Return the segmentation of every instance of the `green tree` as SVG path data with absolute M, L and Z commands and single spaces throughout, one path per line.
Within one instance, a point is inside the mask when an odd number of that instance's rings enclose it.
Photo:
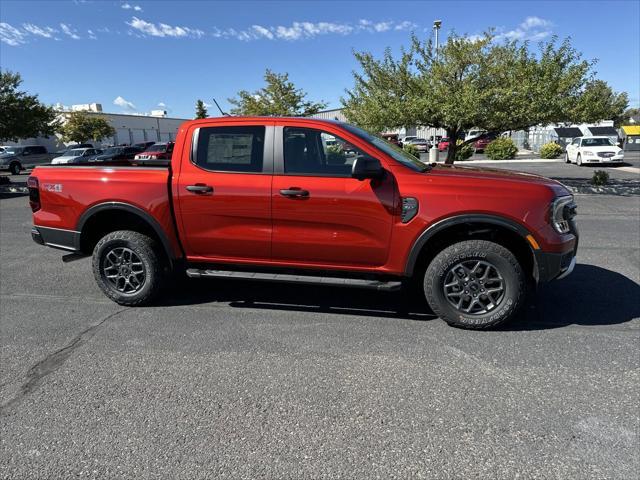
M 615 119 L 615 126 L 618 127 L 631 124 L 631 118 L 634 116 L 640 116 L 640 108 L 628 108 L 621 116 Z
M 206 107 L 203 101 L 199 99 L 198 99 L 196 103 L 196 114 L 195 118 L 198 119 L 203 119 L 208 117 L 208 112 Z
M 312 115 L 325 108 L 327 104 L 323 102 L 313 102 L 306 100 L 307 94 L 301 89 L 297 89 L 294 84 L 290 81 L 287 73 L 281 74 L 275 73 L 267 69 L 264 76 L 266 86 L 253 93 L 243 90 L 239 91 L 236 98 L 227 99 L 235 107 L 231 109 L 231 113 L 235 115 L 258 116 L 307 116 Z
M 31 95 L 19 90 L 22 80 L 20 74 L 7 71 L 0 71 L 0 141 L 7 140 L 16 141 L 20 139 L 41 136 L 50 136 L 54 134 L 59 125 L 57 114 L 53 108 L 42 104 L 38 99 L 37 95 Z
M 591 121 L 612 118 L 626 106 L 628 95 L 613 93 L 606 83 L 593 78 L 593 62 L 583 61 L 568 39 L 559 43 L 555 37 L 551 41 L 539 44 L 539 51 L 532 51 L 528 42 L 498 41 L 490 31 L 480 39 L 451 35 L 435 56 L 430 39 L 423 42 L 413 35 L 410 49 L 402 49 L 399 58 L 394 58 L 388 48 L 380 60 L 365 51 L 354 53 L 363 71 L 354 73 L 355 85 L 342 100 L 347 118 L 352 122 L 371 131 L 418 125 L 445 129 L 450 141 L 446 163 L 453 163 L 458 149 L 480 137 L 457 142 L 464 131 L 474 128 L 485 130 L 486 134 L 525 129 L 538 124 Z M 587 100 L 601 94 L 595 103 Z
M 105 120 L 101 118 L 89 115 L 84 112 L 72 112 L 68 115 L 67 120 L 59 129 L 59 133 L 61 134 L 63 141 L 81 143 L 91 140 L 98 141 L 104 138 L 115 135 L 115 129 Z

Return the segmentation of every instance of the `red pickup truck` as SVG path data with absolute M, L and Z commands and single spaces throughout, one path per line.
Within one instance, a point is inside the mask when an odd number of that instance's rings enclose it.
M 576 210 L 571 193 L 560 183 L 539 176 L 494 170 L 424 164 L 392 145 L 350 124 L 317 119 L 229 117 L 188 121 L 180 127 L 169 167 L 125 166 L 37 166 L 28 181 L 33 220 L 32 238 L 38 243 L 72 252 L 65 260 L 92 255 L 95 280 L 106 295 L 120 304 L 133 306 L 150 303 L 173 271 L 185 271 L 189 277 L 266 280 L 393 290 L 405 285 L 419 285 L 432 309 L 450 325 L 477 329 L 492 327 L 513 317 L 523 303 L 528 286 L 568 275 L 574 267 L 578 236 L 574 221 Z

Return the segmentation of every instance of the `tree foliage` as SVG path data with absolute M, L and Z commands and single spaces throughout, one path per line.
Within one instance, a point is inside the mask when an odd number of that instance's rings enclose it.
M 6 140 L 15 141 L 25 138 L 53 135 L 58 127 L 57 115 L 53 108 L 42 104 L 38 99 L 37 95 L 31 95 L 19 90 L 22 80 L 20 74 L 7 71 L 0 71 L 0 141 Z
M 288 73 L 281 74 L 275 73 L 267 69 L 264 76 L 266 86 L 252 93 L 245 90 L 238 91 L 237 98 L 231 98 L 227 100 L 235 107 L 231 109 L 231 114 L 235 115 L 256 116 L 307 116 L 312 115 L 325 108 L 327 104 L 323 102 L 313 102 L 306 99 L 307 95 L 302 89 L 298 89 L 289 79 Z
M 396 59 L 388 48 L 381 59 L 377 59 L 369 52 L 354 52 L 362 72 L 354 72 L 355 85 L 342 100 L 347 118 L 365 129 L 377 131 L 408 126 L 428 126 L 445 129 L 450 140 L 447 163 L 453 163 L 459 146 L 456 141 L 465 130 L 477 128 L 493 133 L 524 129 L 540 124 L 593 121 L 614 117 L 623 111 L 627 103 L 627 93 L 614 93 L 605 82 L 594 79 L 593 62 L 583 61 L 568 39 L 560 42 L 554 37 L 551 41 L 539 44 L 537 51 L 532 51 L 528 42 L 499 41 L 489 31 L 480 39 L 451 35 L 435 56 L 430 39 L 423 42 L 413 35 L 410 48 L 402 50 Z M 463 145 L 474 140 L 465 138 Z
M 91 140 L 98 141 L 108 137 L 115 135 L 116 131 L 107 121 L 102 118 L 91 116 L 84 112 L 73 112 L 68 115 L 67 120 L 59 129 L 59 133 L 61 134 L 63 141 L 81 143 Z
M 198 99 L 196 103 L 196 114 L 195 119 L 203 119 L 208 117 L 208 111 L 203 101 L 199 99 Z
M 640 108 L 629 108 L 621 115 L 615 119 L 615 127 L 619 127 L 623 125 L 628 125 L 632 123 L 631 121 L 632 117 L 636 117 L 640 116 Z

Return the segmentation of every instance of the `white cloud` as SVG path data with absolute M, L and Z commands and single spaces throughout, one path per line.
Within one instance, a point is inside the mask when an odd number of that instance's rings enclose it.
M 11 46 L 17 46 L 27 43 L 25 38 L 27 34 L 9 24 L 4 22 L 0 22 L 0 41 L 7 44 Z
M 158 37 L 165 37 L 186 38 L 184 37 L 199 38 L 205 35 L 202 30 L 178 26 L 173 26 L 162 23 L 155 24 L 138 18 L 134 16 L 130 22 L 126 22 L 127 24 L 136 30 L 146 35 Z
M 55 35 L 58 31 L 57 30 L 47 26 L 41 27 L 28 23 L 22 25 L 24 30 L 33 35 L 51 39 L 55 37 Z
M 553 34 L 552 33 L 551 28 L 554 23 L 536 16 L 529 16 L 515 29 L 504 32 L 505 31 L 496 33 L 496 40 L 505 39 L 510 41 L 514 40 L 527 41 L 539 41 Z
M 68 25 L 64 23 L 60 23 L 61 31 L 70 37 L 75 40 L 79 40 L 81 37 Z
M 308 22 L 304 21 L 294 22 L 289 25 L 279 25 L 267 26 L 254 24 L 248 30 L 237 30 L 233 28 L 222 29 L 215 27 L 210 35 L 216 38 L 232 38 L 243 41 L 266 39 L 272 40 L 277 39 L 291 41 L 314 38 L 320 36 L 332 34 L 337 35 L 347 35 L 363 31 L 378 33 L 394 30 L 399 31 L 417 27 L 415 23 L 408 21 L 397 22 L 391 21 L 374 22 L 363 18 L 357 24 L 347 23 L 325 22 Z
M 162 108 L 166 108 L 168 106 L 163 102 L 159 102 L 157 105 L 157 106 Z
M 90 29 L 87 30 L 87 32 L 90 40 L 96 40 L 97 38 L 97 37 L 94 32 Z
M 136 108 L 134 104 L 132 102 L 128 101 L 121 96 L 117 96 L 113 101 L 113 104 L 127 110 L 135 110 Z
M 127 3 L 125 3 L 121 5 L 121 8 L 127 10 L 133 10 L 138 12 L 142 12 L 144 10 L 138 5 L 134 5 Z

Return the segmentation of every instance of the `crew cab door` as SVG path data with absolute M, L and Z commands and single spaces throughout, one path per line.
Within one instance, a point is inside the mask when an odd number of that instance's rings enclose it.
M 231 121 L 229 125 L 195 126 L 188 134 L 191 139 L 191 149 L 188 144 L 182 152 L 180 171 L 174 195 L 177 195 L 177 217 L 186 255 L 190 261 L 212 261 L 241 263 L 245 261 L 268 261 L 271 256 L 271 194 L 273 135 L 273 127 L 269 124 L 249 124 Z
M 341 138 L 339 129 L 333 130 L 327 125 L 326 130 L 286 126 L 276 128 L 272 198 L 273 226 L 272 259 L 279 262 L 340 267 L 374 267 L 384 265 L 387 259 L 394 213 L 395 182 L 389 172 L 380 180 L 358 180 L 351 177 L 351 170 L 354 159 L 363 153 L 356 145 Z

